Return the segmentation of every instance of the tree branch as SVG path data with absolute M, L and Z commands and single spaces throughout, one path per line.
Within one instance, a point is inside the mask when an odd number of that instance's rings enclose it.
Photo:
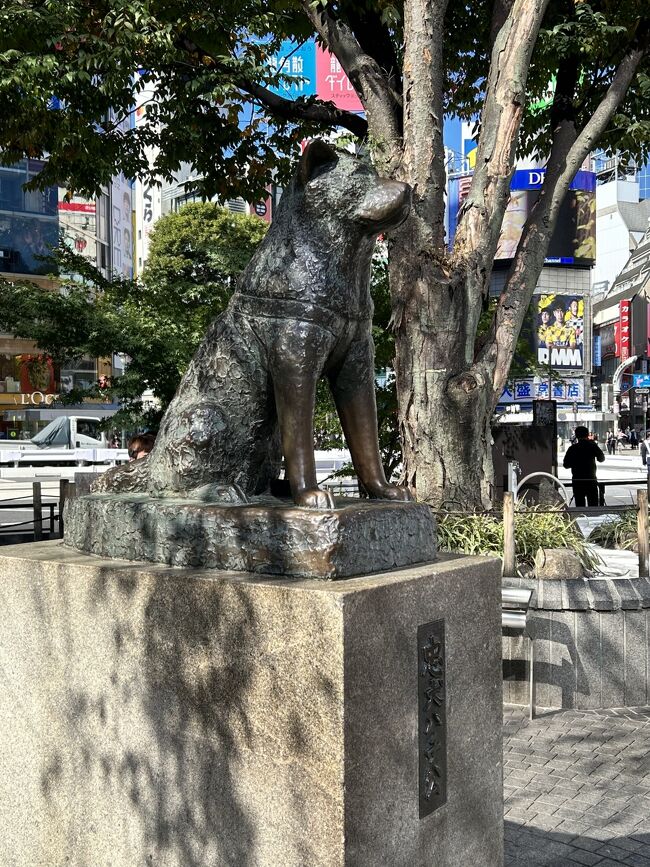
M 330 102 L 306 103 L 301 100 L 289 100 L 258 84 L 244 78 L 240 78 L 234 82 L 238 88 L 251 96 L 260 103 L 275 116 L 287 120 L 301 120 L 324 124 L 331 127 L 343 127 L 361 138 L 365 138 L 368 132 L 368 122 L 360 115 L 340 109 Z
M 351 3 L 346 10 L 346 14 L 352 29 L 363 51 L 375 60 L 385 74 L 388 85 L 398 102 L 401 100 L 402 87 L 401 70 L 397 54 L 388 28 L 383 24 L 379 15 L 375 10 L 359 4 Z
M 444 21 L 448 0 L 406 0 L 404 7 L 404 24 L 405 40 L 403 74 L 404 110 L 404 138 L 403 179 L 412 184 L 414 211 L 428 226 L 427 237 L 422 237 L 421 241 L 435 250 L 442 250 L 444 246 L 444 216 L 446 179 L 443 138 L 443 55 Z
M 576 133 L 572 109 L 566 107 L 567 94 L 559 76 L 551 114 L 556 123 L 543 187 L 525 225 L 518 247 L 496 307 L 490 340 L 482 351 L 482 359 L 493 369 L 494 399 L 498 400 L 506 380 L 520 330 L 542 269 L 550 238 L 555 228 L 560 207 L 577 172 L 585 159 L 594 149 L 622 101 L 648 48 L 648 36 L 646 31 L 642 42 L 637 41 L 625 54 L 602 101 L 580 133 Z
M 526 83 L 530 59 L 549 0 L 513 0 L 512 5 L 505 4 L 504 10 L 495 11 L 495 19 L 507 8 L 507 16 L 494 41 L 483 109 L 481 115 L 481 126 L 474 173 L 469 193 L 460 210 L 452 257 L 455 272 L 464 276 L 466 336 L 463 351 L 466 361 L 471 364 L 475 356 L 475 337 L 481 312 L 481 301 L 489 293 L 489 280 L 510 192 L 510 183 L 515 164 L 516 148 L 525 105 Z
M 367 114 L 369 133 L 373 140 L 373 152 L 382 171 L 391 176 L 399 165 L 401 154 L 401 131 L 400 116 L 401 110 L 399 98 L 391 89 L 386 75 L 374 58 L 364 52 L 349 26 L 332 15 L 328 7 L 316 6 L 309 0 L 300 0 L 303 10 L 323 41 L 334 54 L 357 92 Z
M 206 50 L 187 37 L 182 37 L 182 45 L 191 54 L 196 54 L 210 60 L 214 67 L 230 73 L 233 78 L 233 85 L 257 101 L 276 117 L 285 120 L 305 121 L 323 124 L 330 127 L 341 126 L 363 139 L 368 131 L 368 122 L 358 114 L 340 109 L 330 102 L 306 102 L 300 99 L 292 100 L 284 98 L 265 87 L 243 76 L 239 76 Z
M 514 0 L 495 0 L 493 8 L 490 30 L 490 46 L 492 50 L 496 40 L 511 11 Z
M 481 129 L 472 184 L 468 195 L 460 211 L 453 253 L 455 261 L 477 271 L 476 290 L 485 292 L 510 192 L 510 182 L 514 166 L 517 141 L 525 103 L 526 81 L 531 56 L 549 0 L 513 0 L 504 23 L 494 41 L 483 109 L 481 115 Z M 468 309 L 476 309 L 478 297 L 468 299 Z

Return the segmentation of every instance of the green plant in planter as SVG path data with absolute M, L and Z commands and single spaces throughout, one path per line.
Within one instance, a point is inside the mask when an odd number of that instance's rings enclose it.
M 638 546 L 637 513 L 633 509 L 623 513 L 615 519 L 604 522 L 594 529 L 589 536 L 588 543 L 611 549 L 637 550 Z
M 532 571 L 535 553 L 541 547 L 568 548 L 578 556 L 586 572 L 593 572 L 600 559 L 590 550 L 574 520 L 570 519 L 561 508 L 551 510 L 533 507 L 519 510 L 515 513 L 515 552 L 517 569 L 521 574 Z M 438 546 L 441 551 L 503 557 L 503 520 L 501 515 L 481 513 L 469 514 L 445 513 L 437 513 L 438 531 Z

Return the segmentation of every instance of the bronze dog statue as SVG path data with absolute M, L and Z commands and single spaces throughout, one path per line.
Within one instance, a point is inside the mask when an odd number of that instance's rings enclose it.
M 317 382 L 322 375 L 328 379 L 356 472 L 371 498 L 411 500 L 408 488 L 387 484 L 378 450 L 374 374 L 374 349 L 371 334 L 372 304 L 369 291 L 371 259 L 377 235 L 402 223 L 410 208 L 410 189 L 404 184 L 380 178 L 367 162 L 317 140 L 308 145 L 283 196 L 270 229 L 243 274 L 227 309 L 210 326 L 163 418 L 154 449 L 148 457 L 107 473 L 96 482 L 93 491 L 148 491 L 152 494 L 237 502 L 266 491 L 279 474 L 282 454 L 294 502 L 303 507 L 333 508 L 332 494 L 317 487 L 314 453 L 313 417 Z

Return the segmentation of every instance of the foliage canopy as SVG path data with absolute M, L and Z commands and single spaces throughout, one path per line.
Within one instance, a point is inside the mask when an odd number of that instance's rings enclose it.
M 152 175 L 169 179 L 184 160 L 192 163 L 207 196 L 242 193 L 255 202 L 273 176 L 282 180 L 302 138 L 341 125 L 363 139 L 369 130 L 364 119 L 311 97 L 289 102 L 271 89 L 289 78 L 269 65 L 269 59 L 285 39 L 303 40 L 314 34 L 314 16 L 321 12 L 352 33 L 368 63 L 376 64 L 386 74 L 396 106 L 403 101 L 403 79 L 405 3 L 388 0 L 317 2 L 242 0 L 205 5 L 193 0 L 46 0 L 5 0 L 0 11 L 0 153 L 4 161 L 50 156 L 36 184 L 58 183 L 81 192 L 95 191 L 121 170 L 128 177 Z M 520 134 L 519 151 L 549 153 L 553 126 L 549 85 L 568 64 L 577 70 L 570 107 L 580 128 L 595 111 L 631 41 L 647 42 L 648 16 L 646 0 L 550 1 L 532 56 L 527 81 L 527 102 L 539 108 L 528 111 Z M 494 35 L 513 3 L 472 0 L 464 4 L 431 3 L 434 15 L 444 19 L 442 78 L 444 111 L 475 120 L 485 97 Z M 647 158 L 650 139 L 650 76 L 646 57 L 601 140 L 601 145 Z M 157 95 L 146 104 L 148 123 L 129 128 L 120 122 L 131 116 L 137 95 L 154 87 Z M 150 148 L 158 149 L 153 167 L 149 163 Z

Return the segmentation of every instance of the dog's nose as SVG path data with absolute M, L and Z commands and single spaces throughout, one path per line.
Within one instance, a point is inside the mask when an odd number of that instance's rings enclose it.
M 380 229 L 399 224 L 408 214 L 411 203 L 411 191 L 409 185 L 396 181 L 381 179 L 377 185 L 366 194 L 357 213 L 360 219 Z

